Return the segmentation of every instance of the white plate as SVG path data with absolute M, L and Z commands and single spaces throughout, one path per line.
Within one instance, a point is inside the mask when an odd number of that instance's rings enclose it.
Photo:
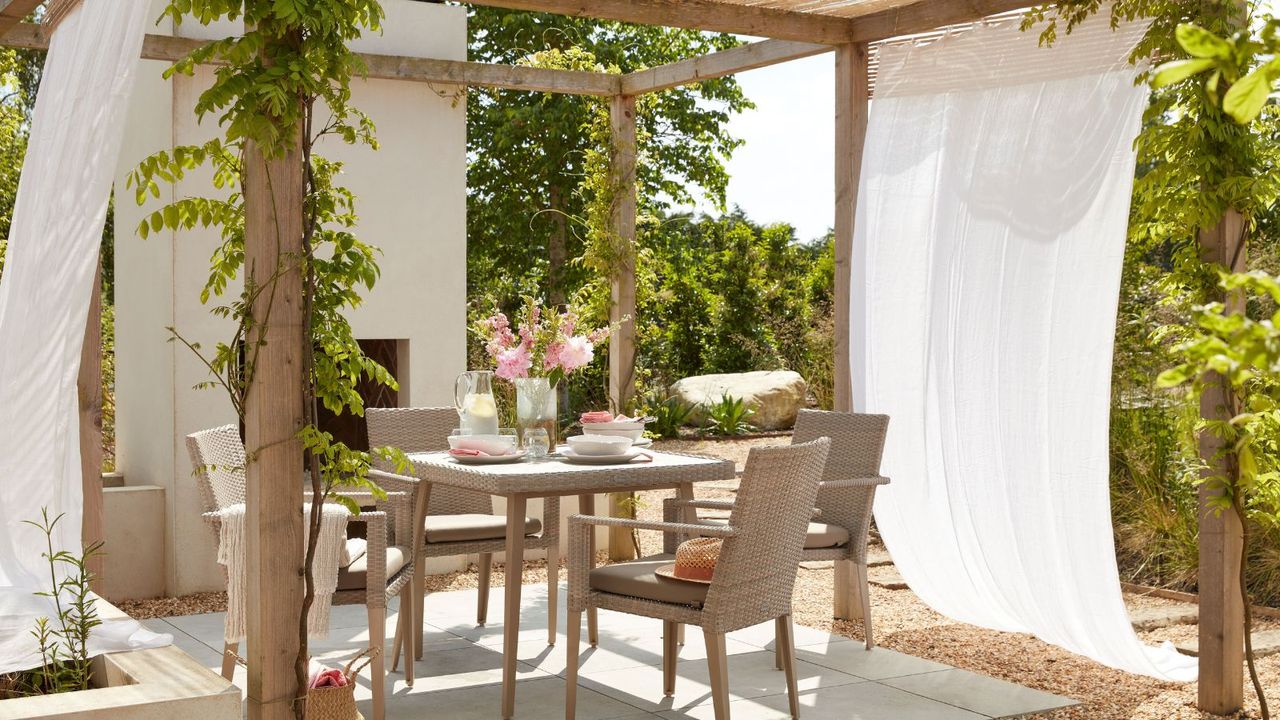
M 466 456 L 448 455 L 451 459 L 461 464 L 468 465 L 478 465 L 501 464 L 516 462 L 524 459 L 526 452 L 520 452 L 515 454 L 496 456 L 491 455 L 471 456 Z
M 643 437 L 633 442 L 633 447 L 638 447 L 642 448 L 652 446 L 653 444 L 653 439 Z
M 616 455 L 600 456 L 590 456 L 577 454 L 570 448 L 561 445 L 557 453 L 564 461 L 574 464 L 607 465 L 627 464 L 644 453 L 642 449 L 633 446 L 624 453 Z

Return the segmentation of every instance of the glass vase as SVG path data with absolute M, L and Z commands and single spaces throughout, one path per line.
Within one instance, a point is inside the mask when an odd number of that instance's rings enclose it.
M 556 388 L 550 384 L 550 379 L 543 377 L 519 378 L 514 380 L 516 391 L 516 418 L 522 446 L 524 446 L 524 431 L 534 428 L 542 428 L 546 430 L 549 442 L 549 451 L 554 452 L 558 443 L 558 420 Z

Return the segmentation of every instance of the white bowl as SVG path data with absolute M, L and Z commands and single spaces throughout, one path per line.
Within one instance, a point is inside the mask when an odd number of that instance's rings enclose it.
M 587 423 L 583 424 L 584 433 L 590 435 L 601 435 L 627 437 L 633 442 L 640 440 L 643 436 L 645 423 L 630 421 L 632 422 L 615 422 Z
M 448 438 L 450 449 L 465 449 L 476 450 L 491 455 L 502 455 L 513 454 L 516 450 L 516 437 L 507 435 L 490 435 L 478 434 L 476 435 L 452 435 Z
M 589 434 L 585 435 L 566 437 L 566 441 L 576 453 L 586 456 L 601 456 L 620 455 L 625 453 L 631 448 L 633 441 L 629 437 L 612 435 L 602 435 Z

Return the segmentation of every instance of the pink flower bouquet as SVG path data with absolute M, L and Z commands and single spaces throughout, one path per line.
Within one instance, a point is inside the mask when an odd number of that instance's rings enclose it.
M 597 328 L 578 334 L 578 316 L 572 311 L 561 313 L 544 309 L 531 299 L 527 299 L 526 305 L 518 313 L 514 327 L 505 314 L 497 312 L 475 324 L 474 331 L 484 339 L 487 354 L 495 361 L 497 377 L 511 381 L 519 378 L 536 377 L 547 377 L 553 387 L 571 373 L 590 364 L 594 357 L 594 347 L 609 336 L 609 327 Z

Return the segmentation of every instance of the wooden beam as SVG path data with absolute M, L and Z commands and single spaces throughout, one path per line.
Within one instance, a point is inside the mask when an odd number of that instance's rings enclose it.
M 833 50 L 833 46 L 827 45 L 784 40 L 765 40 L 706 55 L 627 74 L 622 77 L 622 94 L 635 95 L 662 90 L 815 55 Z
M 610 108 L 613 184 L 617 191 L 613 211 L 613 229 L 622 251 L 618 255 L 619 260 L 610 279 L 611 297 L 610 308 L 611 336 L 609 350 L 609 384 L 611 405 L 616 413 L 622 413 L 631 402 L 634 390 L 636 319 L 636 225 L 637 209 L 636 169 L 637 147 L 636 102 L 634 96 L 620 95 L 612 98 Z M 629 560 L 635 557 L 631 530 L 624 528 L 610 528 L 608 546 L 609 558 L 616 561 Z M 617 517 L 634 517 L 634 505 L 621 502 L 628 494 L 610 494 L 609 515 Z
M 245 256 L 246 286 L 256 290 L 250 306 L 254 324 L 245 346 L 253 361 L 253 376 L 245 402 L 246 514 L 248 717 L 252 720 L 293 720 L 294 701 L 299 691 L 294 668 L 299 649 L 299 615 L 303 600 L 303 519 L 300 502 L 304 450 L 297 436 L 304 423 L 305 361 L 303 278 L 300 266 L 303 255 L 303 160 L 298 126 L 291 147 L 278 157 L 265 157 L 254 142 L 246 142 L 244 154 Z
M 82 475 L 82 543 L 85 547 L 103 541 L 102 427 L 102 390 L 101 301 L 102 271 L 100 262 L 94 280 L 85 329 L 77 381 L 79 420 L 79 445 Z M 92 587 L 99 592 L 101 588 L 104 557 L 98 556 L 91 559 L 88 568 L 94 577 Z M 129 548 L 120 548 L 118 552 L 127 553 Z
M 835 331 L 834 404 L 836 411 L 853 411 L 850 339 L 852 251 L 856 206 L 869 109 L 868 78 L 868 49 L 866 43 L 851 43 L 837 47 L 835 69 L 835 216 L 834 233 L 835 255 L 835 280 L 834 313 Z
M 1216 513 L 1209 505 L 1220 491 L 1202 483 L 1199 490 L 1199 650 L 1198 708 L 1219 715 L 1233 715 L 1241 709 L 1244 701 L 1243 646 L 1244 599 L 1241 592 L 1239 577 L 1243 536 L 1241 524 L 1233 512 Z M 1243 219 L 1239 213 L 1230 210 L 1216 227 L 1201 232 L 1199 238 L 1204 259 L 1236 272 L 1244 271 L 1247 253 L 1243 251 Z M 1201 414 L 1205 419 L 1227 421 L 1237 413 L 1231 392 L 1223 379 L 1214 377 L 1208 384 L 1201 398 Z M 1200 454 L 1207 466 L 1205 476 L 1228 476 L 1235 471 L 1230 457 L 1219 457 L 1224 443 L 1211 432 L 1201 432 L 1199 439 Z M 1243 298 L 1237 293 L 1225 298 L 1231 312 L 1243 312 Z
M 367 66 L 369 78 L 542 92 L 612 97 L 621 91 L 621 76 L 611 74 L 399 56 L 372 54 L 360 54 Z M 145 37 L 141 58 L 174 62 L 207 43 L 195 39 L 150 34 Z M 48 35 L 39 24 L 21 23 L 2 37 L 0 44 L 27 49 L 48 50 Z
M 834 44 L 850 41 L 855 22 L 848 18 L 825 16 L 814 13 L 704 0 L 470 0 L 470 4 L 599 19 L 782 39 Z
M 991 15 L 1029 7 L 1034 4 L 1023 0 L 918 0 L 912 4 L 863 16 L 853 20 L 854 26 L 851 39 L 856 42 L 875 42 L 899 36 L 925 32 L 946 26 L 977 21 Z
M 19 24 L 42 4 L 44 0 L 0 0 L 0 37 Z
M 636 104 L 634 96 L 618 95 L 611 100 L 610 115 L 612 134 L 614 179 L 618 194 L 613 208 L 613 229 L 621 246 L 620 260 L 610 279 L 611 290 L 610 321 L 613 325 L 609 350 L 609 386 L 611 403 L 615 412 L 623 412 L 631 400 L 634 389 L 636 286 L 635 248 L 637 204 L 636 181 Z

